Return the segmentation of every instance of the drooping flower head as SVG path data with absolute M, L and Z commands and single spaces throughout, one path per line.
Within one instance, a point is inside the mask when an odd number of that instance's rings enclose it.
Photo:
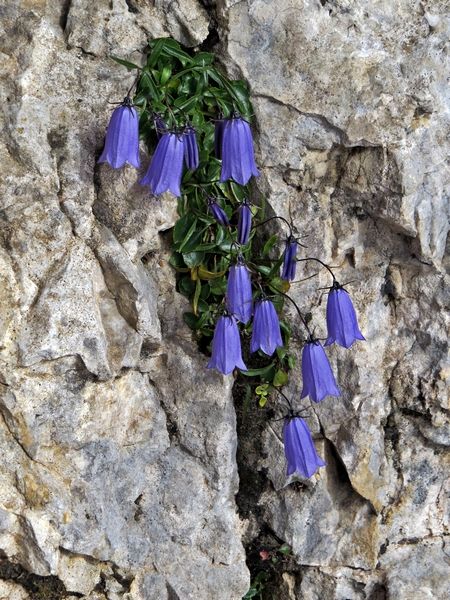
M 212 346 L 212 355 L 207 367 L 216 369 L 223 374 L 227 375 L 233 371 L 236 367 L 242 370 L 248 370 L 242 359 L 240 336 L 236 320 L 232 315 L 222 315 L 218 320 L 215 328 Z
M 104 148 L 102 153 L 98 161 L 99 163 L 108 162 L 112 168 L 120 168 L 127 162 L 138 169 L 140 165 L 139 154 L 139 118 L 136 109 L 132 106 L 131 99 L 127 96 L 121 105 L 114 110 L 107 129 Z
M 220 225 L 225 226 L 229 226 L 229 220 L 225 212 L 217 202 L 214 198 L 208 198 L 208 208 L 214 218 Z
M 301 398 L 308 396 L 316 403 L 321 401 L 327 396 L 340 396 L 340 392 L 338 388 L 329 362 L 325 352 L 321 344 L 318 340 L 310 340 L 305 344 L 302 354 L 302 370 L 303 386 Z
M 274 353 L 277 347 L 283 346 L 278 316 L 272 302 L 266 298 L 256 303 L 255 308 L 252 335 L 250 348 L 251 352 L 255 352 L 259 349 L 270 356 Z
M 148 185 L 155 196 L 169 191 L 176 196 L 181 196 L 180 186 L 182 174 L 184 153 L 184 145 L 182 137 L 179 133 L 173 132 L 167 132 L 162 135 L 158 143 L 149 167 L 145 175 L 140 182 L 141 185 Z
M 281 274 L 281 279 L 288 281 L 293 281 L 295 278 L 297 263 L 296 259 L 298 246 L 297 241 L 293 237 L 289 236 L 286 240 L 285 250 L 283 256 L 283 262 Z
M 152 116 L 153 124 L 156 133 L 158 141 L 164 133 L 168 130 L 167 126 L 165 122 L 160 114 L 155 112 Z
M 350 296 L 337 281 L 334 281 L 328 296 L 327 307 L 326 311 L 328 335 L 325 346 L 335 343 L 349 349 L 356 340 L 365 340 L 359 328 L 355 311 Z
M 185 151 L 184 154 L 186 167 L 190 170 L 194 170 L 198 168 L 199 164 L 199 154 L 196 133 L 194 127 L 188 126 L 184 131 L 183 139 Z
M 245 120 L 238 116 L 234 116 L 223 123 L 221 135 L 222 135 L 221 148 L 222 167 L 220 181 L 224 182 L 231 179 L 242 185 L 246 185 L 252 176 L 260 176 L 254 158 L 253 141 L 250 126 Z
M 237 240 L 239 244 L 243 245 L 247 244 L 249 239 L 252 223 L 252 214 L 251 209 L 246 199 L 240 206 L 238 210 L 238 231 Z
M 305 421 L 301 417 L 294 416 L 285 418 L 283 430 L 283 434 L 285 454 L 287 462 L 287 476 L 295 474 L 305 478 L 311 477 L 318 469 L 326 464 L 317 454 L 309 429 Z
M 238 262 L 230 267 L 228 276 L 226 296 L 227 307 L 230 313 L 234 315 L 237 319 L 245 324 L 249 321 L 252 315 L 252 290 L 250 273 L 242 258 L 238 257 Z

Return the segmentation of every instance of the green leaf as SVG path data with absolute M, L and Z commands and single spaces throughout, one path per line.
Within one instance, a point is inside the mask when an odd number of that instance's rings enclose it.
M 154 39 L 150 44 L 152 49 L 147 61 L 147 66 L 152 69 L 156 64 L 159 58 L 161 53 L 164 46 L 165 38 Z
M 174 102 L 174 106 L 183 112 L 188 112 L 194 108 L 198 102 L 200 97 L 201 96 L 195 96 L 189 97 L 187 98 L 183 97 L 179 98 Z
M 201 265 L 204 259 L 205 255 L 203 252 L 193 251 L 194 252 L 183 253 L 183 258 L 185 263 L 189 268 L 193 268 Z
M 277 347 L 276 351 L 278 358 L 282 361 L 286 355 L 287 354 L 287 350 L 283 347 Z
M 231 85 L 241 113 L 244 117 L 248 119 L 252 116 L 252 112 L 251 105 L 249 99 L 249 93 L 246 84 L 241 80 L 231 82 Z
M 215 56 L 211 53 L 203 52 L 199 52 L 194 56 L 192 60 L 193 64 L 198 65 L 205 66 L 210 65 L 214 62 L 215 58 Z
M 138 85 L 139 90 L 150 94 L 154 99 L 159 99 L 159 94 L 157 89 L 149 72 L 147 71 L 143 71 L 139 80 Z
M 173 40 L 167 38 L 162 51 L 163 54 L 177 58 L 181 63 L 184 67 L 192 61 L 191 57 L 185 52 L 181 49 L 179 44 Z
M 261 408 L 262 408 L 266 405 L 268 398 L 267 396 L 261 396 L 258 403 Z
M 251 377 L 259 377 L 262 379 L 269 380 L 272 378 L 275 371 L 275 366 L 272 362 L 271 364 L 265 367 L 260 368 L 256 369 L 250 369 L 246 371 L 241 371 L 244 376 Z
M 279 368 L 276 372 L 272 382 L 275 387 L 280 387 L 286 384 L 288 380 L 288 376 L 287 373 L 280 369 Z
M 197 329 L 196 325 L 198 320 L 198 317 L 192 313 L 184 313 L 183 315 L 183 319 L 184 321 L 188 326 L 190 328 L 193 330 Z
M 197 279 L 196 284 L 195 291 L 192 303 L 194 314 L 197 315 L 198 313 L 198 304 L 202 287 L 200 280 L 201 279 Z
M 271 250 L 276 244 L 279 240 L 279 239 L 278 235 L 274 234 L 267 240 L 263 247 L 263 251 L 262 252 L 264 256 L 267 256 Z
M 170 79 L 172 72 L 172 70 L 170 66 L 165 66 L 162 70 L 160 76 L 160 84 L 163 85 Z
M 178 285 L 179 291 L 184 295 L 188 297 L 189 297 L 193 294 L 195 289 L 196 283 L 189 278 L 187 277 L 183 277 L 183 278 L 179 280 Z
M 129 61 L 120 58 L 113 55 L 111 55 L 110 58 L 119 64 L 126 67 L 128 70 L 132 70 L 136 69 L 139 70 L 142 68 L 137 65 Z
M 278 547 L 278 552 L 279 552 L 285 555 L 289 555 L 292 551 L 291 547 L 287 544 L 283 544 L 279 549 Z
M 179 219 L 176 223 L 173 230 L 173 239 L 174 243 L 178 244 L 182 242 L 186 238 L 189 233 L 191 234 L 195 229 L 197 224 L 197 220 L 193 215 L 188 213 Z
M 179 251 L 185 253 L 190 253 L 196 251 L 198 246 L 202 241 L 203 233 L 204 235 L 205 228 L 199 230 L 194 228 L 191 233 L 191 229 L 190 232 L 179 246 Z
M 247 592 L 243 598 L 242 600 L 250 600 L 259 594 L 259 590 L 257 588 L 253 587 L 251 587 Z

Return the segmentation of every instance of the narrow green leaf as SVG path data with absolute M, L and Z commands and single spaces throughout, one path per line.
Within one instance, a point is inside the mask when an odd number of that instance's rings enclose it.
M 263 247 L 263 256 L 267 256 L 273 247 L 275 246 L 279 239 L 278 235 L 274 234 L 267 240 Z
M 132 70 L 136 69 L 139 70 L 142 68 L 137 65 L 129 61 L 120 58 L 113 55 L 111 55 L 110 58 L 119 64 L 126 67 L 128 70 Z
M 152 69 L 156 64 L 159 58 L 163 48 L 165 39 L 164 37 L 151 41 L 152 49 L 147 61 L 147 66 Z
M 269 377 L 274 374 L 275 367 L 273 363 L 265 367 L 260 368 L 256 369 L 250 369 L 246 371 L 241 371 L 244 376 L 251 377 L 260 377 L 267 380 L 271 378 Z
M 202 287 L 200 279 L 198 279 L 197 278 L 195 291 L 192 303 L 194 314 L 197 315 L 198 313 L 198 304 Z
M 163 48 L 162 53 L 176 58 L 180 61 L 183 66 L 185 66 L 191 62 L 191 57 L 186 53 L 178 47 L 173 46 L 167 43 Z
M 138 89 L 148 93 L 155 99 L 159 99 L 160 95 L 153 81 L 152 77 L 148 71 L 143 71 L 139 80 L 138 85 Z
M 172 72 L 172 70 L 170 66 L 165 66 L 162 70 L 160 76 L 160 84 L 163 85 L 170 79 Z

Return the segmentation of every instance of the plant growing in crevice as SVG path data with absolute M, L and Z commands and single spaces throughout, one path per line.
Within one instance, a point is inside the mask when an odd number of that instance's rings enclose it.
M 148 185 L 154 196 L 168 191 L 178 197 L 178 219 L 173 229 L 171 264 L 177 273 L 177 289 L 190 300 L 192 310 L 183 316 L 202 351 L 213 354 L 207 366 L 228 374 L 237 369 L 250 381 L 261 406 L 266 404 L 270 391 L 286 384 L 296 361 L 289 350 L 291 327 L 281 316 L 286 299 L 293 304 L 306 331 L 306 337 L 302 355 L 303 398 L 308 396 L 317 403 L 329 395 L 339 396 L 340 392 L 321 341 L 315 336 L 308 319 L 288 294 L 299 261 L 315 261 L 328 270 L 332 278 L 327 305 L 327 337 L 324 345 L 336 343 L 348 349 L 356 339 L 364 339 L 359 329 L 351 300 L 346 290 L 337 281 L 331 267 L 314 257 L 297 258 L 300 242 L 292 223 L 277 215 L 265 219 L 263 202 L 252 203 L 250 182 L 259 172 L 255 162 L 251 129 L 252 109 L 246 82 L 229 80 L 216 66 L 214 53 L 187 51 L 171 38 L 160 38 L 149 42 L 143 68 L 114 56 L 116 61 L 137 73 L 136 80 L 112 115 L 100 161 L 119 169 L 126 162 L 139 167 L 138 132 L 153 155 L 141 184 Z M 309 478 L 323 462 L 311 452 L 311 439 L 308 427 L 289 403 L 284 430 L 289 473 Z M 276 234 L 262 241 L 259 228 L 279 219 L 288 230 L 284 240 Z
M 336 279 L 332 268 L 315 257 L 299 257 L 300 239 L 292 223 L 277 215 L 266 217 L 264 199 L 258 198 L 250 182 L 260 174 L 254 158 L 251 125 L 253 113 L 247 86 L 242 80 L 232 81 L 217 67 L 213 53 L 185 50 L 174 39 L 162 38 L 149 42 L 143 67 L 115 57 L 116 61 L 137 73 L 134 84 L 112 115 L 101 159 L 116 169 L 126 162 L 139 166 L 137 130 L 153 156 L 140 183 L 149 187 L 154 196 L 168 191 L 178 197 L 178 219 L 172 231 L 172 252 L 170 263 L 177 273 L 177 290 L 189 299 L 192 309 L 183 316 L 200 349 L 211 356 L 208 365 L 227 375 L 235 371 L 261 407 L 265 406 L 274 389 L 281 390 L 295 366 L 295 358 L 290 350 L 291 326 L 283 315 L 285 302 L 292 303 L 305 330 L 302 358 L 303 397 L 319 403 L 328 395 L 340 396 L 340 392 L 321 341 L 314 333 L 309 314 L 303 314 L 288 293 L 296 274 L 298 261 L 314 261 L 328 270 L 332 280 L 328 292 L 326 346 L 333 343 L 349 348 L 355 340 L 363 339 L 348 292 Z M 284 411 L 284 441 L 289 475 L 311 477 L 324 462 L 317 455 L 306 423 L 287 397 L 281 393 L 287 405 Z M 265 240 L 263 234 L 276 219 L 287 230 L 283 238 L 275 233 Z

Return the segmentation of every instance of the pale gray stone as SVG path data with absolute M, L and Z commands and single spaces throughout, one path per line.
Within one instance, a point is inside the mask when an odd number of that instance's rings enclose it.
M 257 554 L 260 536 L 268 531 L 293 548 L 272 597 L 307 600 L 373 600 L 448 597 L 448 449 L 449 442 L 448 281 L 445 274 L 449 187 L 449 133 L 446 49 L 449 31 L 448 6 L 443 0 L 408 1 L 298 0 L 225 0 L 220 2 L 119 0 L 13 1 L 0 9 L 2 19 L 0 183 L 0 559 L 38 577 L 55 576 L 66 591 L 92 600 L 241 599 L 250 585 L 242 540 Z M 232 400 L 232 380 L 206 370 L 207 358 L 199 353 L 181 316 L 188 302 L 175 292 L 175 276 L 168 264 L 169 250 L 165 233 L 177 219 L 175 198 L 154 198 L 138 182 L 151 158 L 141 147 L 141 170 L 97 165 L 112 102 L 120 101 L 136 76 L 110 59 L 114 54 L 140 64 L 148 38 L 173 35 L 189 47 L 201 45 L 217 22 L 220 44 L 217 48 L 224 69 L 249 83 L 254 101 L 257 160 L 262 172 L 253 192 L 256 203 L 265 198 L 267 209 L 292 220 L 306 246 L 300 256 L 317 256 L 338 267 L 335 276 L 348 284 L 366 340 L 347 350 L 335 346 L 327 350 L 343 395 L 309 407 L 307 419 L 326 467 L 309 481 L 286 481 L 280 422 L 262 423 L 257 434 L 241 425 L 241 473 L 255 475 L 241 482 L 239 503 L 249 514 L 240 522 L 234 497 L 238 491 L 236 418 Z M 298 263 L 298 280 L 289 291 L 302 310 L 311 312 L 318 336 L 325 337 L 325 296 L 316 289 L 330 284 L 330 277 L 314 263 Z M 292 347 L 298 361 L 286 392 L 300 406 L 300 342 L 306 337 L 292 307 L 285 306 L 294 328 Z M 0 598 L 20 600 L 30 597 L 26 588 L 0 576 Z M 288 232 L 285 226 L 272 223 L 271 231 Z

